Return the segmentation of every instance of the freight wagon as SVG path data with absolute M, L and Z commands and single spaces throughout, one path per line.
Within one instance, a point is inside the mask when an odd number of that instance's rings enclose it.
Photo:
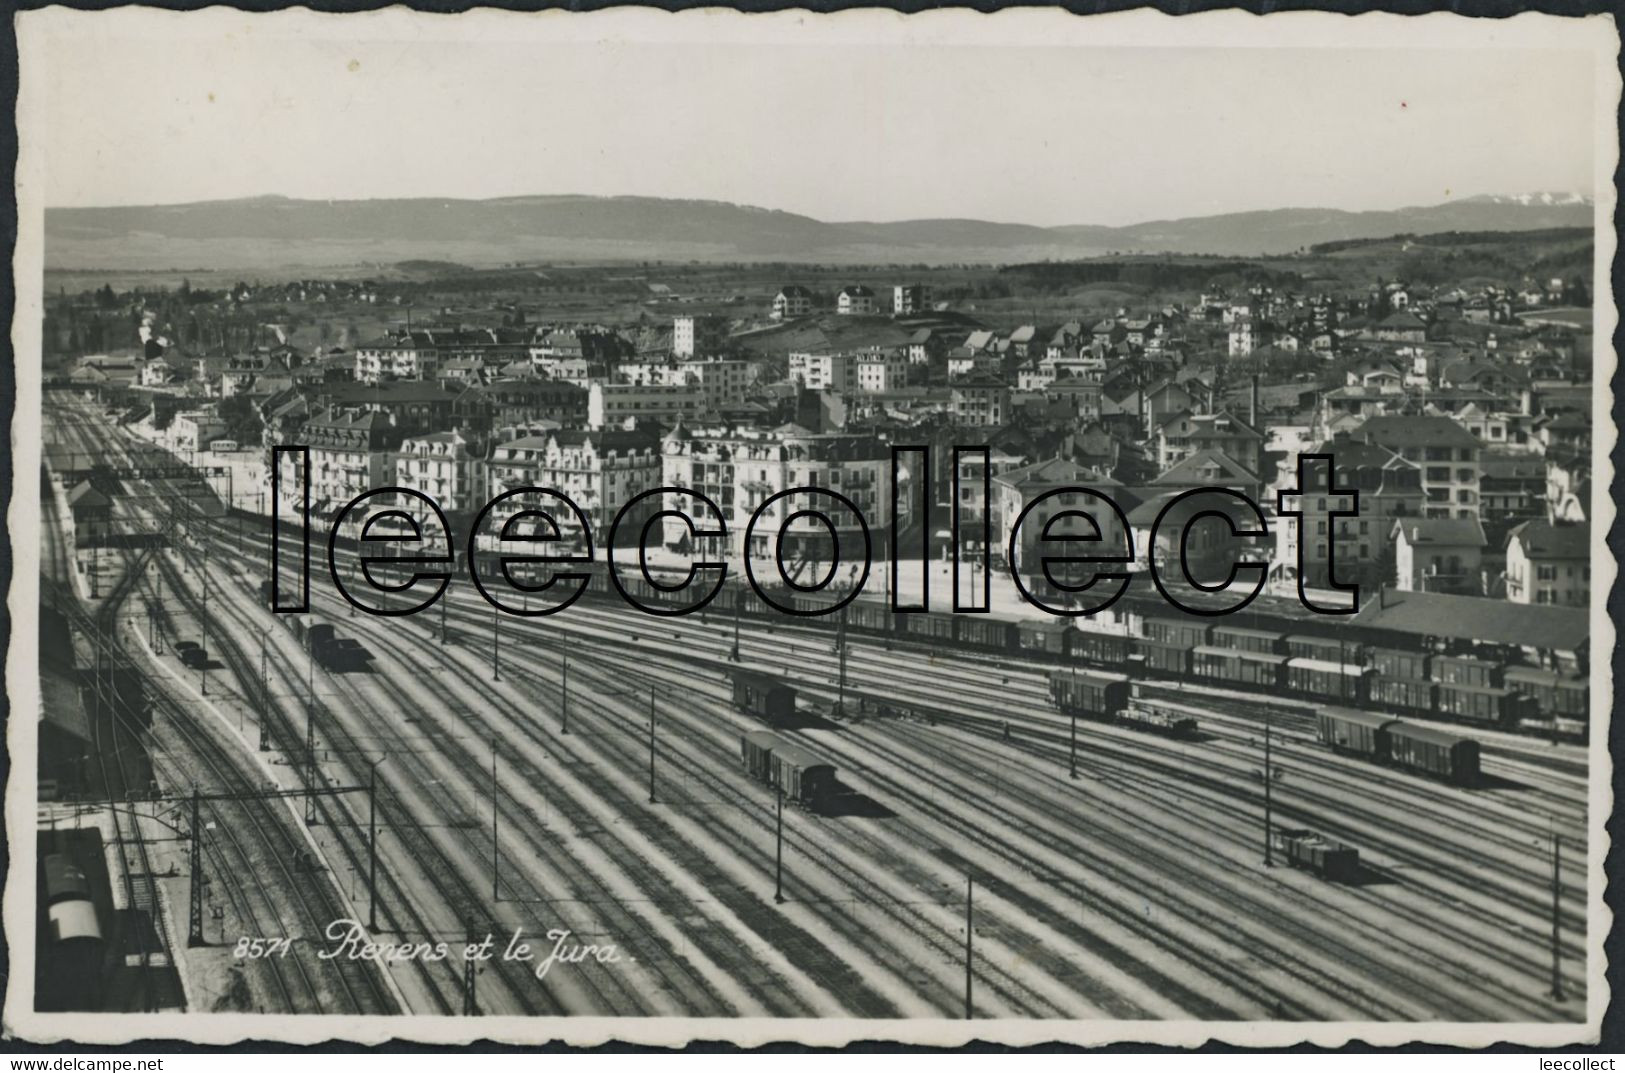
M 1358 850 L 1307 829 L 1275 830 L 1272 838 L 1275 848 L 1282 853 L 1289 865 L 1307 870 L 1333 882 L 1349 882 L 1358 877 L 1360 871 Z
M 763 782 L 771 782 L 772 774 L 770 759 L 773 747 L 779 740 L 776 735 L 766 731 L 745 732 L 741 737 L 741 756 L 744 768 L 751 777 Z
M 1049 677 L 1049 691 L 1056 708 L 1062 712 L 1096 719 L 1109 718 L 1128 705 L 1131 687 L 1129 679 L 1123 676 L 1072 670 L 1052 672 Z
M 1276 632 L 1233 626 L 1215 626 L 1211 628 L 1210 643 L 1213 647 L 1253 653 L 1274 654 L 1280 651 L 1282 643 L 1282 636 Z
M 1143 636 L 1146 640 L 1182 647 L 1186 649 L 1207 643 L 1212 624 L 1184 619 L 1147 617 L 1144 621 Z
M 1529 699 L 1529 706 L 1541 717 L 1586 721 L 1589 714 L 1589 679 L 1531 667 L 1511 667 L 1504 672 L 1504 687 L 1525 694 Z
M 1118 713 L 1118 721 L 1127 726 L 1177 738 L 1194 738 L 1198 732 L 1198 722 L 1194 717 L 1181 713 L 1174 712 L 1156 705 L 1151 705 L 1140 702 L 1131 702 Z
M 1134 640 L 1126 635 L 1106 633 L 1088 630 L 1073 629 L 1066 632 L 1067 654 L 1074 659 L 1097 666 L 1119 668 L 1126 667 L 1133 650 Z
M 839 786 L 834 765 L 811 752 L 768 732 L 751 732 L 741 735 L 741 759 L 746 772 L 754 779 L 781 790 L 787 799 L 816 810 L 823 810 L 836 794 Z
M 1238 650 L 1211 646 L 1199 646 L 1192 651 L 1192 676 L 1221 683 L 1275 690 L 1280 687 L 1284 667 L 1289 657 L 1255 651 Z
M 1387 759 L 1388 738 L 1382 731 L 1390 724 L 1396 722 L 1391 716 L 1338 707 L 1327 707 L 1316 713 L 1319 740 L 1336 751 L 1378 760 Z
M 1434 776 L 1459 785 L 1472 785 L 1480 781 L 1480 743 L 1428 728 L 1396 721 L 1384 730 L 1388 739 L 1388 754 L 1393 764 L 1407 769 Z
M 1352 663 L 1361 663 L 1366 648 L 1359 643 L 1333 638 L 1300 634 L 1285 636 L 1284 643 L 1288 655 L 1331 662 Z
M 1532 707 L 1524 696 L 1504 687 L 1493 687 L 1464 684 L 1448 684 L 1440 682 L 1437 689 L 1436 702 L 1438 713 L 1473 722 L 1496 725 L 1510 723 L 1526 714 Z
M 959 643 L 978 648 L 997 650 L 1008 650 L 1012 645 L 1012 625 L 1009 621 L 993 618 L 985 615 L 961 616 L 958 631 Z
M 1369 689 L 1372 706 L 1385 710 L 1431 712 L 1434 708 L 1438 684 L 1430 680 L 1414 680 L 1375 675 L 1370 682 Z
M 832 764 L 804 749 L 788 743 L 781 743 L 773 749 L 770 761 L 773 771 L 774 784 L 783 790 L 786 798 L 815 810 L 823 810 L 835 794 L 837 786 L 835 769 Z
M 923 612 L 903 616 L 903 632 L 917 639 L 940 643 L 955 640 L 955 616 L 933 612 Z
M 1414 680 L 1429 679 L 1430 656 L 1424 653 L 1377 647 L 1368 651 L 1366 664 L 1380 676 Z
M 895 617 L 889 604 L 859 599 L 851 602 L 846 608 L 847 624 L 848 629 L 872 633 L 888 633 L 892 631 Z
M 733 678 L 733 705 L 740 711 L 776 725 L 784 725 L 794 722 L 796 715 L 796 692 L 794 688 L 770 676 L 748 671 L 735 671 Z
M 1061 657 L 1066 651 L 1068 628 L 1065 624 L 1036 621 L 1023 621 L 1017 624 L 1015 634 L 1017 645 L 1021 653 L 1036 656 Z
M 1287 660 L 1284 682 L 1286 688 L 1298 694 L 1317 699 L 1334 701 L 1347 704 L 1362 703 L 1367 699 L 1366 684 L 1367 670 L 1356 664 L 1329 662 L 1301 657 L 1292 657 Z
M 1133 662 L 1145 674 L 1150 676 L 1183 678 L 1189 676 L 1193 645 L 1162 642 L 1146 638 L 1134 640 L 1133 651 L 1136 658 Z
M 1477 742 L 1373 713 L 1341 708 L 1328 708 L 1318 714 L 1319 739 L 1336 751 L 1383 763 L 1390 763 L 1407 770 L 1440 778 L 1459 785 L 1473 785 L 1479 778 L 1479 746 Z
M 297 616 L 292 619 L 292 626 L 295 636 L 308 651 L 316 651 L 323 645 L 331 643 L 336 633 L 334 627 L 313 617 Z
M 1432 658 L 1430 677 L 1443 684 L 1464 685 L 1487 688 L 1501 685 L 1501 668 L 1496 664 L 1474 658 L 1438 655 Z

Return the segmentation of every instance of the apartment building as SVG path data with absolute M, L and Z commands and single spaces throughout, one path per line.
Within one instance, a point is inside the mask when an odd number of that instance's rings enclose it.
M 623 426 L 629 421 L 641 423 L 654 422 L 670 424 L 680 420 L 694 420 L 706 410 L 704 388 L 697 384 L 611 384 L 595 382 L 588 387 L 587 424 L 592 430 Z
M 567 495 L 581 510 L 591 528 L 595 547 L 605 545 L 618 512 L 638 495 L 657 486 L 661 475 L 660 440 L 648 430 L 597 429 L 593 430 L 560 430 L 541 435 L 526 436 L 494 446 L 489 463 L 489 494 L 493 498 L 521 488 L 547 488 Z M 626 533 L 634 540 L 659 505 L 652 498 L 634 515 L 628 516 Z M 581 541 L 569 518 L 555 517 L 566 531 L 566 541 Z
M 1534 520 L 1517 525 L 1509 532 L 1506 553 L 1506 598 L 1515 603 L 1582 607 L 1589 606 L 1591 582 L 1591 536 L 1589 524 L 1554 524 L 1545 520 Z
M 853 502 L 866 524 L 878 556 L 889 543 L 892 505 L 891 455 L 889 446 L 872 434 L 814 433 L 795 424 L 766 429 L 727 425 L 692 427 L 684 425 L 666 436 L 663 448 L 662 484 L 695 489 L 717 504 L 729 529 L 726 539 L 702 538 L 697 549 L 688 543 L 687 525 L 675 518 L 665 519 L 663 536 L 668 546 L 712 555 L 773 557 L 780 527 L 797 510 L 812 505 L 824 511 L 835 522 L 842 549 L 861 553 L 861 531 L 855 519 L 829 499 L 780 500 L 764 516 L 751 540 L 746 540 L 746 529 L 753 513 L 775 494 L 790 488 L 813 487 L 839 492 Z M 786 556 L 828 554 L 828 529 L 815 519 L 798 519 L 787 528 Z M 911 519 L 911 497 L 905 487 L 897 495 L 901 526 Z M 686 509 L 673 496 L 666 509 Z
M 1424 512 L 1427 517 L 1478 518 L 1480 509 L 1481 442 L 1452 418 L 1438 415 L 1384 414 L 1368 418 L 1352 432 L 1352 439 L 1385 447 L 1420 467 L 1425 498 Z

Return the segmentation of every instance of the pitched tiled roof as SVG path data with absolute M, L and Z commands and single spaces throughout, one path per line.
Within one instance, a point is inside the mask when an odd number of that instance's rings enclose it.
M 1442 416 L 1391 415 L 1376 415 L 1367 419 L 1354 434 L 1360 438 L 1389 447 L 1426 446 L 1478 447 L 1481 442 L 1453 419 Z
M 1482 526 L 1477 519 L 1465 518 L 1407 518 L 1396 521 L 1395 527 L 1412 546 L 1453 546 L 1482 547 L 1487 543 Z
M 1538 559 L 1584 559 L 1589 557 L 1591 552 L 1590 526 L 1586 524 L 1554 525 L 1544 520 L 1532 520 L 1514 527 L 1508 534 L 1509 544 L 1516 539 L 1528 557 Z
M 1481 643 L 1515 645 L 1569 651 L 1584 648 L 1590 635 L 1590 613 L 1584 608 L 1521 604 L 1487 598 L 1424 592 L 1398 592 L 1388 589 L 1381 597 L 1363 596 L 1364 605 L 1352 621 L 1356 625 L 1415 635 L 1467 640 Z

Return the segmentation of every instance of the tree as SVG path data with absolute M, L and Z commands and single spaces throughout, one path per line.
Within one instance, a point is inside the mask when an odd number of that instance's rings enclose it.
M 224 399 L 218 405 L 217 411 L 226 428 L 226 438 L 232 439 L 240 443 L 258 443 L 261 438 L 263 427 L 261 420 L 250 398 L 246 396 L 235 395 Z

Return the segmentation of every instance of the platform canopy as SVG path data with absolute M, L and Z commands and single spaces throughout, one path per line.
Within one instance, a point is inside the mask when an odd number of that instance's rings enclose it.
M 1477 642 L 1576 652 L 1587 645 L 1590 630 L 1589 611 L 1583 608 L 1522 604 L 1504 600 L 1457 595 L 1387 590 L 1380 598 L 1371 593 L 1361 593 L 1362 608 L 1353 621 L 1354 625 L 1393 632 Z

